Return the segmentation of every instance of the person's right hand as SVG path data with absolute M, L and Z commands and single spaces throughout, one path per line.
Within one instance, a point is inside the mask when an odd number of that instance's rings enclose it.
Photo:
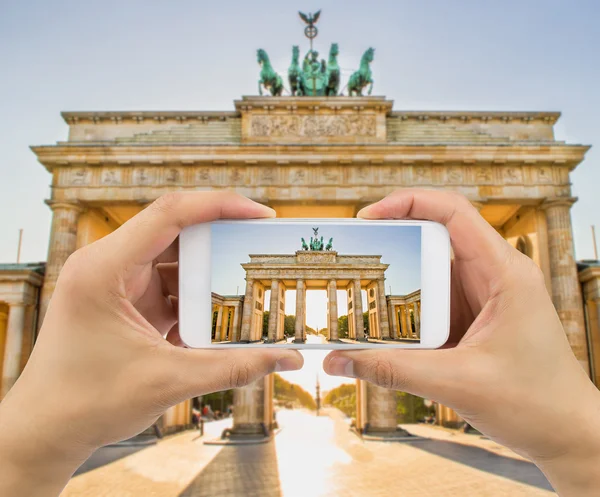
M 591 382 L 573 354 L 546 288 L 543 274 L 533 261 L 510 246 L 479 214 L 466 198 L 453 193 L 403 189 L 360 211 L 359 216 L 368 219 L 424 219 L 443 223 L 449 231 L 453 248 L 451 334 L 446 348 L 439 350 L 392 350 L 334 351 L 326 357 L 324 367 L 329 374 L 360 378 L 384 387 L 401 390 L 437 401 L 454 409 L 468 422 L 490 437 L 534 461 L 544 472 L 560 494 L 577 496 L 598 495 L 600 490 L 600 394 Z

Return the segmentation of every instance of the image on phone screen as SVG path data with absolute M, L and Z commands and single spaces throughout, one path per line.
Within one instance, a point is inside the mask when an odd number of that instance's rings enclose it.
M 321 225 L 316 220 L 314 224 L 254 224 L 238 225 L 218 222 L 211 225 L 211 289 L 212 311 L 211 342 L 215 344 L 318 344 L 333 343 L 343 345 L 406 343 L 418 344 L 420 340 L 421 286 L 421 226 L 359 225 Z

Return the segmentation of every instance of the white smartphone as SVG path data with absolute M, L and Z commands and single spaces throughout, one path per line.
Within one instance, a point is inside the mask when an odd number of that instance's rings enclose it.
M 269 219 L 242 221 L 222 221 L 192 226 L 184 229 L 180 236 L 179 281 L 179 332 L 184 343 L 193 348 L 278 347 L 305 349 L 377 348 L 386 347 L 409 348 L 438 348 L 448 340 L 450 316 L 450 242 L 448 233 L 444 226 L 434 222 L 348 219 Z

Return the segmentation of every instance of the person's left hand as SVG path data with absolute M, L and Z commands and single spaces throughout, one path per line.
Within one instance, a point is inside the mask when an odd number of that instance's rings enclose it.
M 178 235 L 183 227 L 222 218 L 253 218 L 273 216 L 273 210 L 232 193 L 194 192 L 170 194 L 162 197 L 110 235 L 75 252 L 67 261 L 61 272 L 46 316 L 33 352 L 21 376 L 0 406 L 0 495 L 57 495 L 75 470 L 94 450 L 104 445 L 131 437 L 148 427 L 171 406 L 190 398 L 216 391 L 243 386 L 274 371 L 298 369 L 303 365 L 302 356 L 295 351 L 280 349 L 193 350 L 182 346 L 177 326 L 178 266 Z

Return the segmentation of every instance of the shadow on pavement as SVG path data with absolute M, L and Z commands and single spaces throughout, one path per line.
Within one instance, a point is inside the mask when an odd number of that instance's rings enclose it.
M 108 447 L 103 447 L 94 452 L 86 462 L 77 469 L 73 476 L 76 476 L 87 472 L 110 463 L 146 448 L 148 446 L 106 446 Z
M 280 485 L 275 445 L 272 441 L 267 444 L 239 446 L 225 446 L 219 453 L 195 478 L 179 497 L 214 497 L 215 495 L 249 497 L 282 497 Z
M 543 474 L 533 463 L 499 455 L 481 448 L 448 441 L 429 440 L 414 442 L 404 442 L 415 448 L 479 470 L 542 489 L 553 491 L 552 487 Z

